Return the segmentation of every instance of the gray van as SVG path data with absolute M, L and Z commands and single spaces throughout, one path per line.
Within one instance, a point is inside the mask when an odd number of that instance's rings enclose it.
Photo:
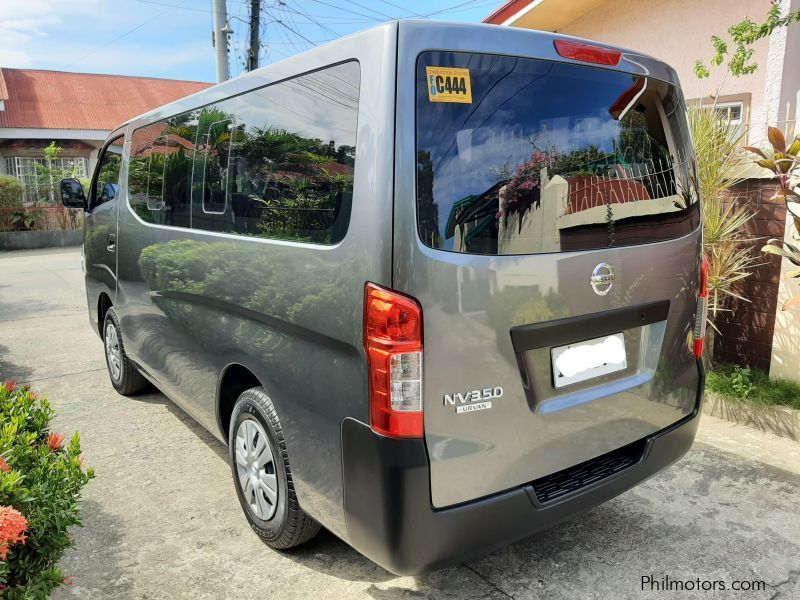
M 322 525 L 382 567 L 399 574 L 415 574 L 506 545 L 618 495 L 679 459 L 693 443 L 703 389 L 702 348 L 706 306 L 700 213 L 693 152 L 684 103 L 674 69 L 648 56 L 566 36 L 493 26 L 401 21 L 359 33 L 236 78 L 133 119 L 109 135 L 86 195 L 77 180 L 62 181 L 63 203 L 87 210 L 83 257 L 90 321 L 104 342 L 111 383 L 121 394 L 134 394 L 152 383 L 229 447 L 233 479 L 245 516 L 255 532 L 271 547 L 287 549 L 312 539 Z

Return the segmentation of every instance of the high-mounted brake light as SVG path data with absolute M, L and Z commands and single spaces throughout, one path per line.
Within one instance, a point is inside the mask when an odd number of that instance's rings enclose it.
M 367 282 L 365 286 L 364 330 L 364 341 L 369 367 L 370 401 L 370 417 L 372 429 L 381 434 L 393 437 L 417 438 L 423 436 L 422 377 L 422 317 L 420 305 L 411 298 Z
M 698 296 L 693 337 L 694 337 L 694 354 L 697 358 L 701 357 L 703 353 L 704 341 L 706 330 L 708 303 L 708 276 L 709 266 L 705 256 L 701 264 Z
M 566 40 L 554 40 L 554 45 L 558 54 L 563 57 L 584 62 L 613 66 L 618 64 L 621 57 L 621 52 L 619 51 L 597 46 Z

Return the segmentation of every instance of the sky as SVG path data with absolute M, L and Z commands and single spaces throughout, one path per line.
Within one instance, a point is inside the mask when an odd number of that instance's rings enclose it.
M 214 50 L 211 45 L 211 0 L 0 0 L 0 67 L 41 69 L 143 76 L 214 82 L 215 78 Z M 503 4 L 505 0 L 263 0 L 261 66 L 345 35 L 397 18 L 425 18 L 473 22 L 478 22 Z M 247 43 L 249 0 L 227 0 L 229 23 L 233 31 L 230 40 L 230 65 L 232 77 L 242 72 Z

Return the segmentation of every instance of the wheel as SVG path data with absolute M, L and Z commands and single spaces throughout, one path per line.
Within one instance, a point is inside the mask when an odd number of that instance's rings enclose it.
M 118 320 L 113 308 L 109 308 L 105 316 L 103 327 L 103 338 L 107 368 L 112 385 L 120 393 L 124 395 L 132 395 L 142 391 L 148 387 L 149 383 L 141 374 L 136 366 L 130 361 L 125 352 Z
M 301 544 L 313 538 L 319 531 L 320 525 L 303 512 L 296 497 L 283 432 L 276 412 L 271 400 L 260 386 L 243 391 L 234 406 L 229 433 L 229 450 L 233 479 L 241 506 L 252 529 L 269 546 L 276 549 L 287 549 Z

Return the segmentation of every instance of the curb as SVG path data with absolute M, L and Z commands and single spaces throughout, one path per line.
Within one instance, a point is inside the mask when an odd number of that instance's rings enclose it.
M 708 390 L 702 408 L 703 413 L 732 422 L 745 425 L 796 441 L 800 441 L 800 410 L 795 410 L 787 407 L 752 404 L 742 400 L 730 400 Z
M 80 246 L 83 242 L 83 229 L 77 229 L 75 230 L 24 231 L 16 232 L 0 232 L 0 251 L 28 250 L 42 248 L 57 247 Z

